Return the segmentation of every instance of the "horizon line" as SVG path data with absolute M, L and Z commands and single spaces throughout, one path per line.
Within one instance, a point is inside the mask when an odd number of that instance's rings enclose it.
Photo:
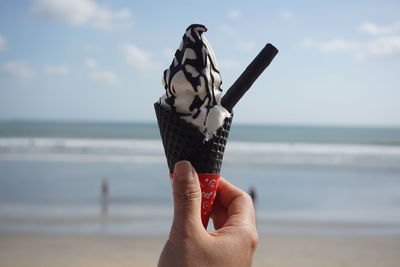
M 303 127 L 310 128 L 314 127 L 329 128 L 381 128 L 400 129 L 400 125 L 388 124 L 356 124 L 334 123 L 330 124 L 310 123 L 303 123 L 299 122 L 295 123 L 273 123 L 263 122 L 259 123 L 249 122 L 238 122 L 234 124 L 237 126 L 259 127 L 262 126 L 285 127 Z M 15 118 L 11 119 L 0 119 L 0 124 L 15 123 L 60 123 L 93 124 L 138 124 L 157 125 L 157 121 L 141 120 L 113 120 L 91 119 L 47 119 L 43 118 L 39 119 L 26 119 Z

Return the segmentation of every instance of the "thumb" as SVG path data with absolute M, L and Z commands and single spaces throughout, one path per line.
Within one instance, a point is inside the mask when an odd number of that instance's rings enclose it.
M 171 232 L 182 234 L 191 234 L 197 229 L 202 229 L 201 216 L 201 190 L 197 174 L 189 161 L 179 161 L 175 165 L 172 183 L 174 202 L 174 217 Z

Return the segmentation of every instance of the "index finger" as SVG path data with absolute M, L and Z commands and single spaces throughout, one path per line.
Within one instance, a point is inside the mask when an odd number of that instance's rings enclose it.
M 217 196 L 219 201 L 227 210 L 227 220 L 224 226 L 231 226 L 248 225 L 255 226 L 255 215 L 253 203 L 251 197 L 247 193 L 236 187 L 222 178 L 220 179 L 217 192 Z

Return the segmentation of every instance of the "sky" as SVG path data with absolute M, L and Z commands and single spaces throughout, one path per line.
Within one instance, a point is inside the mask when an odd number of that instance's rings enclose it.
M 226 91 L 266 43 L 273 43 L 280 51 L 270 66 L 260 77 L 233 110 L 236 123 L 268 124 L 371 126 L 387 126 L 400 127 L 400 1 L 223 1 L 139 1 L 63 0 L 1 0 L 0 5 L 0 120 L 77 120 L 155 122 L 153 104 L 165 92 L 161 82 L 163 69 L 168 68 L 187 26 L 193 23 L 204 24 L 208 29 L 205 35 L 214 49 L 223 81 L 222 89 Z

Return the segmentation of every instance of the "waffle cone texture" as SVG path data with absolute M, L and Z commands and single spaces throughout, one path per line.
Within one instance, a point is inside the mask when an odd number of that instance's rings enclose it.
M 197 173 L 210 174 L 219 174 L 222 164 L 224 152 L 230 129 L 232 120 L 232 116 L 225 119 L 223 126 L 220 127 L 211 139 L 205 141 L 205 135 L 201 132 L 196 127 L 182 119 L 175 113 L 161 107 L 160 103 L 158 102 L 154 104 L 160 132 L 170 173 L 173 173 L 175 163 L 182 160 L 190 161 Z

